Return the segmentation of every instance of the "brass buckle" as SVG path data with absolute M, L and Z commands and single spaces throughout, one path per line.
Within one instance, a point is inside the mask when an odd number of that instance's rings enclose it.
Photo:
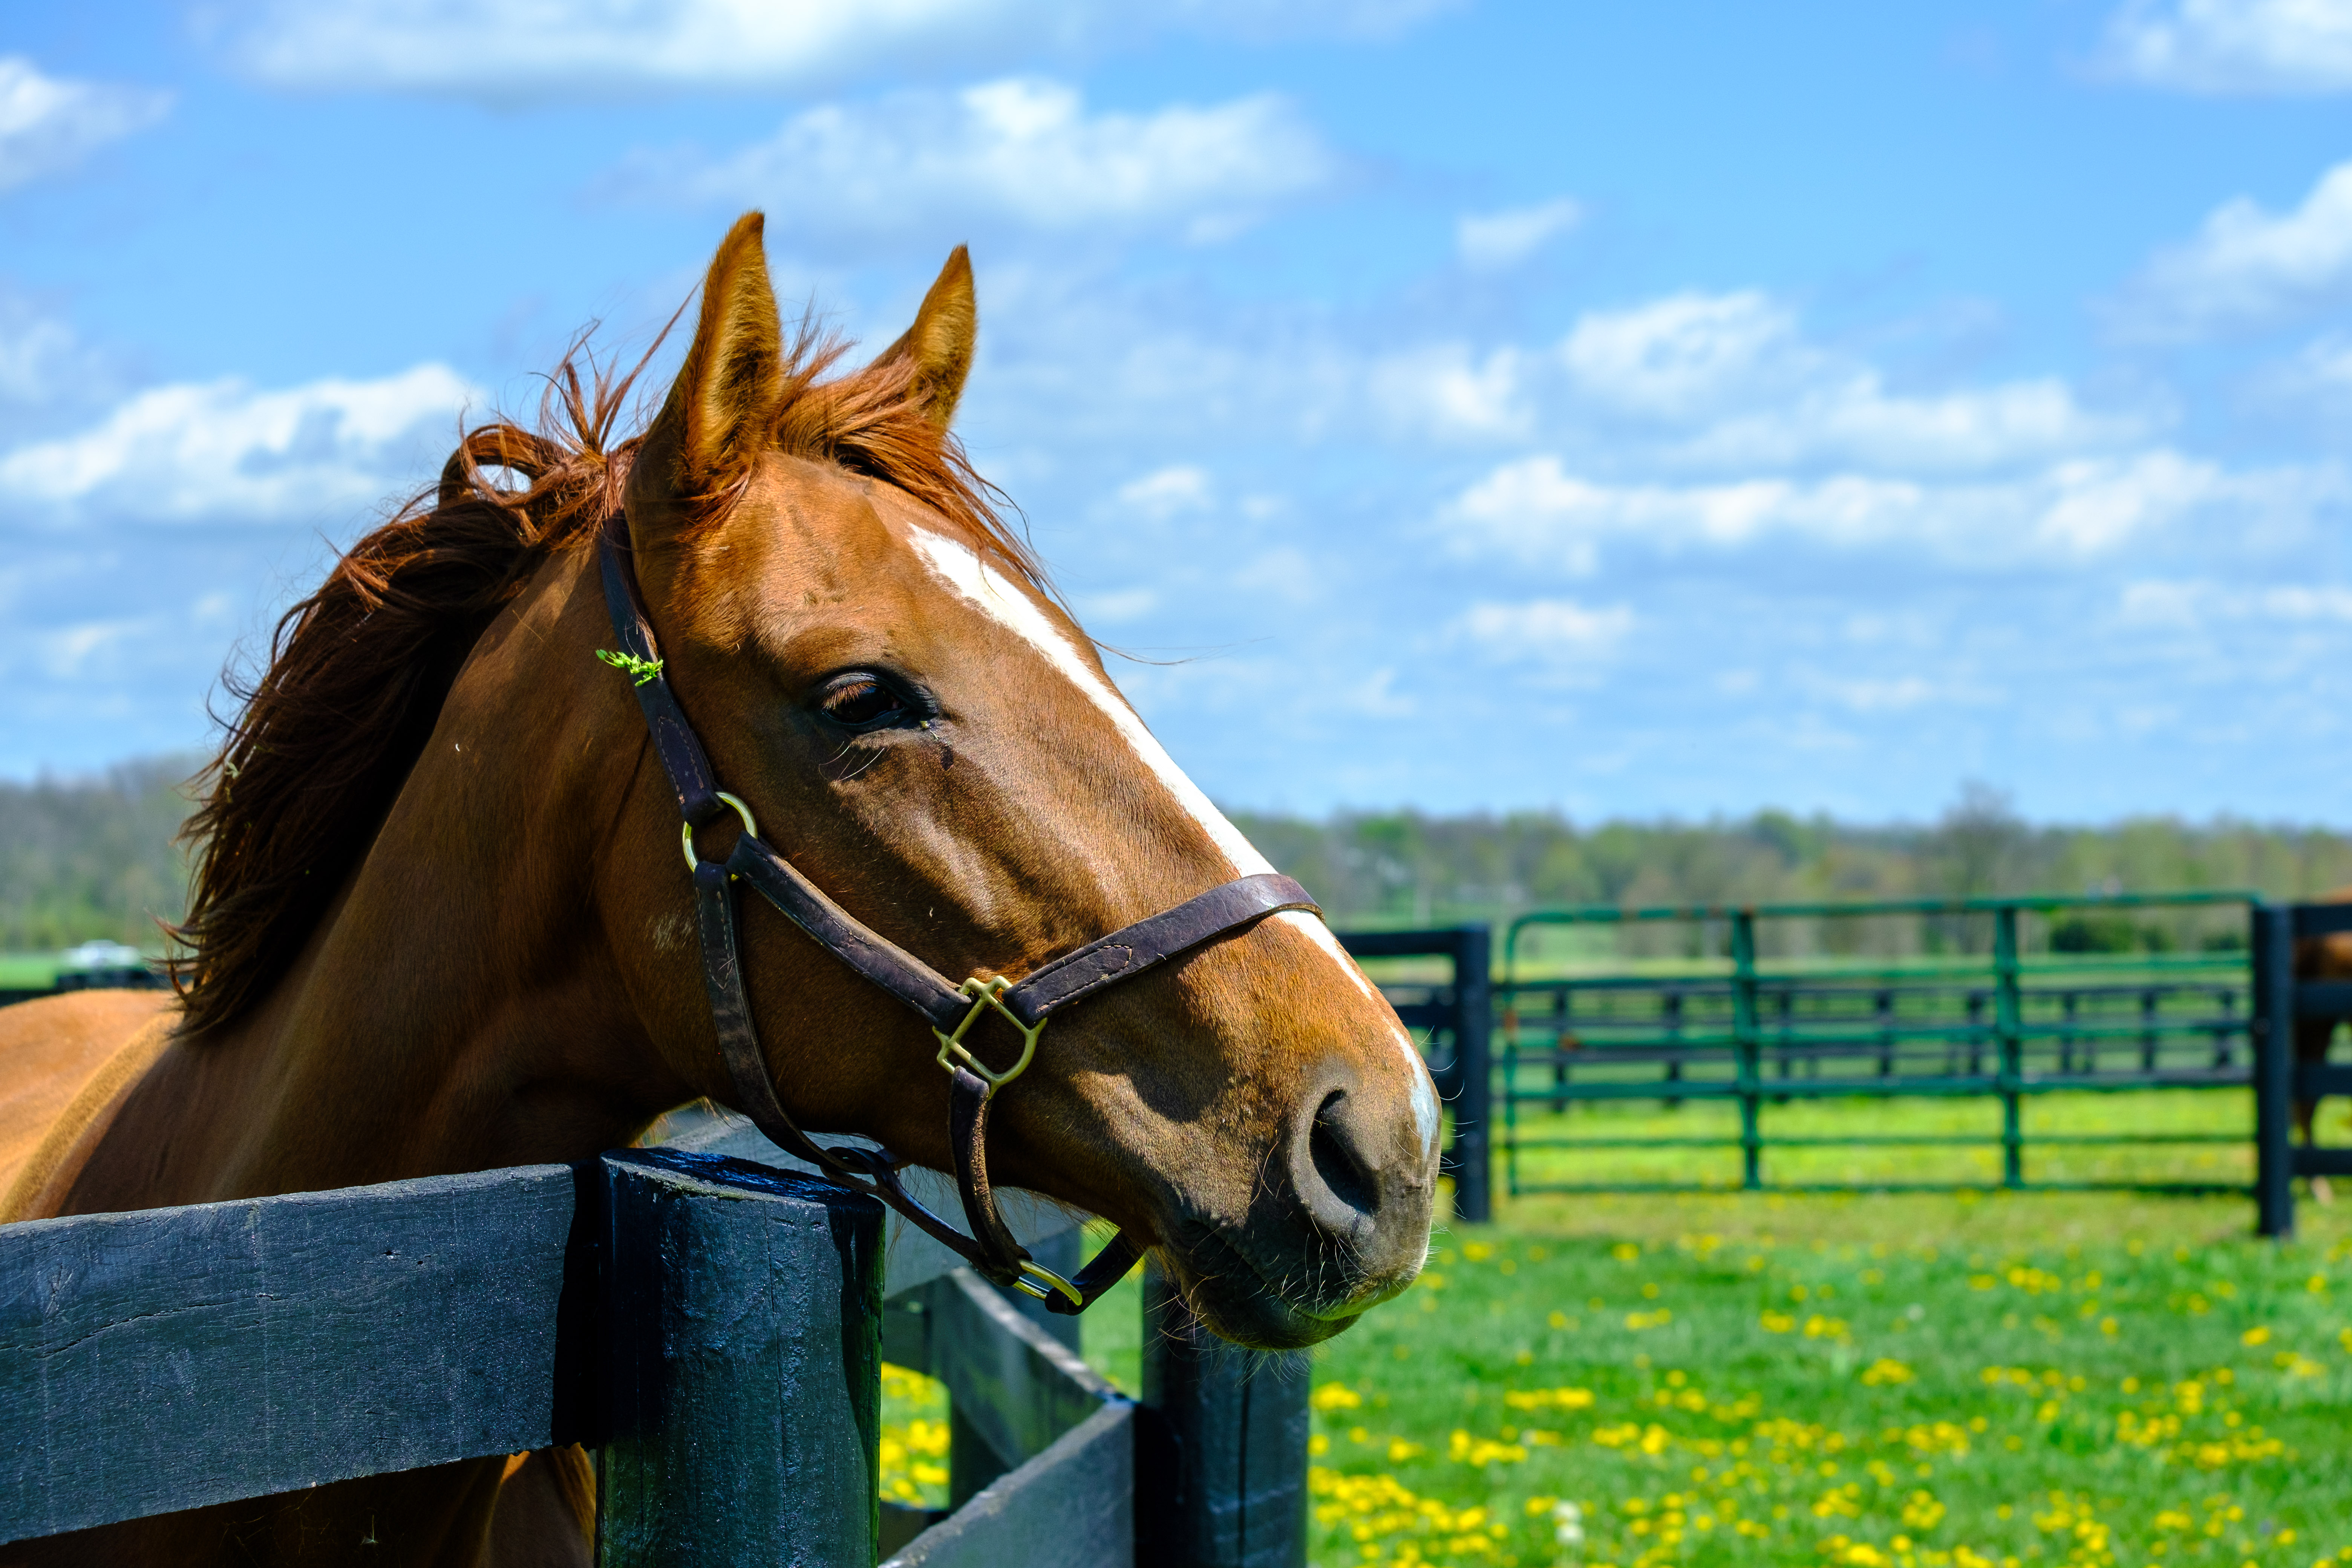
M 1001 976 L 971 976 L 959 987 L 960 994 L 972 1002 L 970 1009 L 952 1032 L 932 1030 L 941 1045 L 937 1059 L 943 1069 L 952 1073 L 959 1063 L 986 1085 L 990 1095 L 1020 1076 L 1031 1065 L 1039 1037 L 1049 1020 L 1042 1020 L 1034 1026 L 1024 1025 L 1001 1000 L 1013 983 Z M 1000 1073 L 989 1068 L 961 1044 L 967 1033 L 986 1011 L 992 1009 L 1023 1036 L 1023 1049 L 1015 1065 Z
M 1081 1310 L 1087 1305 L 1083 1293 L 1071 1281 L 1031 1260 L 1024 1260 L 1020 1266 L 1021 1275 L 1011 1287 L 1038 1300 L 1048 1300 L 1056 1290 Z M 1045 1284 L 1033 1282 L 1032 1276 Z
M 752 813 L 744 801 L 734 795 L 723 792 L 716 792 L 716 798 L 730 806 L 739 817 L 746 835 L 756 838 L 758 831 Z M 689 821 L 681 824 L 681 837 L 685 858 L 690 874 L 698 868 L 699 863 L 694 842 L 695 826 Z

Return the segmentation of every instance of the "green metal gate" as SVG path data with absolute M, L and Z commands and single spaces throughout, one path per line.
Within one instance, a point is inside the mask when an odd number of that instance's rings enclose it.
M 2245 1131 L 2130 1131 L 2029 1135 L 2023 1108 L 2034 1097 L 2061 1093 L 2243 1087 L 2250 1083 L 2248 917 L 2255 894 L 2216 892 L 1644 909 L 1591 908 L 1529 913 L 1512 922 L 1506 940 L 1496 1101 L 1508 1191 L 1715 1191 L 1729 1182 L 1557 1179 L 1542 1170 L 1546 1151 L 1667 1148 L 1738 1152 L 1738 1188 L 1793 1190 L 2117 1189 L 2182 1192 L 2244 1191 L 2243 1181 L 2032 1180 L 2027 1164 L 2033 1147 L 2063 1144 L 2248 1144 Z M 1772 1107 L 1852 1097 L 1990 1098 L 2000 1107 L 1998 1133 L 1866 1133 L 1830 1137 L 1774 1135 L 1768 1125 Z M 1891 1149 L 1925 1145 L 1999 1149 L 1995 1181 L 1771 1181 L 1769 1151 L 1827 1146 Z M 1540 977 L 1525 973 L 1534 934 L 1552 927 L 1601 931 L 1677 927 L 1685 961 Z M 1578 1106 L 1634 1100 L 1735 1103 L 1736 1135 L 1622 1137 L 1579 1130 Z M 2136 921 L 2181 950 L 2105 954 L 2065 952 L 2067 938 Z M 1911 925 L 1916 951 L 1898 958 L 1859 958 L 1857 921 Z

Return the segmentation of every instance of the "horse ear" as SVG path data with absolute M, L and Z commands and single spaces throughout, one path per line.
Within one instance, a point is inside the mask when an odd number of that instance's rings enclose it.
M 668 458 L 667 477 L 681 495 L 709 495 L 745 473 L 770 438 L 782 398 L 782 324 L 763 255 L 763 216 L 755 210 L 740 217 L 720 244 L 705 280 L 695 335 L 667 400 L 647 435 L 646 447 Z
M 943 428 L 950 423 L 971 366 L 977 331 L 975 293 L 967 247 L 957 246 L 926 296 L 912 326 L 875 361 L 877 366 L 903 359 L 914 363 L 916 393 L 932 423 Z

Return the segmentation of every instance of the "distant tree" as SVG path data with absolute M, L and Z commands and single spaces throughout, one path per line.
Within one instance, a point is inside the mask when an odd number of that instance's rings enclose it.
M 176 920 L 184 910 L 187 866 L 173 839 L 191 807 L 178 786 L 195 769 L 193 758 L 164 758 L 122 763 L 92 779 L 0 783 L 0 946 L 17 951 L 52 951 L 100 937 L 152 948 L 160 941 L 157 920 Z
M 1734 821 L 1614 820 L 1580 826 L 1554 810 L 1438 816 L 1412 810 L 1339 814 L 1322 820 L 1239 812 L 1235 821 L 1275 864 L 1313 889 L 1334 921 L 1354 925 L 1502 921 L 1538 906 L 1759 903 L 2021 893 L 2244 889 L 2273 897 L 2308 895 L 2352 884 L 2352 837 L 2330 828 L 2137 817 L 2102 826 L 2031 826 L 1997 788 L 1971 782 L 1934 824 L 1861 825 L 1769 810 Z M 157 922 L 184 910 L 185 861 L 172 839 L 190 807 L 178 788 L 196 762 L 182 756 L 124 763 L 96 777 L 0 784 L 0 948 L 50 951 L 98 937 L 154 946 Z M 2084 951 L 2201 949 L 2243 942 L 2243 916 L 2226 907 L 2026 921 L 2028 945 Z M 1759 937 L 1769 953 L 1911 953 L 1928 948 L 1983 950 L 1990 922 L 1890 917 L 1770 922 Z M 1556 941 L 1580 952 L 1663 955 L 1695 952 L 1721 935 L 1670 923 L 1623 935 L 1598 931 Z

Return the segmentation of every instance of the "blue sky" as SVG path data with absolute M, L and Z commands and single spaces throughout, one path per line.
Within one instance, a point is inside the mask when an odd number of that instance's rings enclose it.
M 463 412 L 529 409 L 541 371 L 584 323 L 632 351 L 680 303 L 734 215 L 761 205 L 780 289 L 876 345 L 897 334 L 950 245 L 974 247 L 983 340 L 960 425 L 980 466 L 1011 493 L 1091 631 L 1163 663 L 1113 664 L 1143 714 L 1214 796 L 1253 808 L 1559 806 L 1580 818 L 1797 808 L 1871 819 L 1932 816 L 1969 778 L 2004 787 L 2032 816 L 2089 821 L 2147 810 L 2352 823 L 2352 0 L 2019 0 L 2019 4 L 1509 5 L 1467 0 L 371 0 L 96 3 L 0 20 L 0 772 L 24 776 L 203 743 L 220 667 L 388 505 L 437 470 Z

